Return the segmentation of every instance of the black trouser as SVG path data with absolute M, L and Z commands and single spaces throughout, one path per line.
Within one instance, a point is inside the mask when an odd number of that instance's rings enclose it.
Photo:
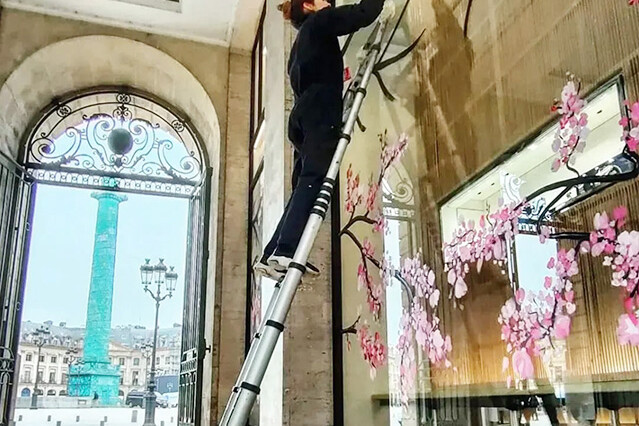
M 264 250 L 264 256 L 267 257 L 274 253 L 283 256 L 292 257 L 296 249 L 316 198 L 329 167 L 338 142 L 341 128 L 342 102 L 340 93 L 331 87 L 316 85 L 309 88 L 299 99 L 289 117 L 289 137 L 294 147 L 294 166 L 292 176 L 293 191 L 274 234 Z

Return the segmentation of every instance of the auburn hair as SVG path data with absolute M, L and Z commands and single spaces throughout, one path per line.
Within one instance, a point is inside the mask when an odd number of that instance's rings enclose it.
M 308 15 L 304 10 L 304 4 L 313 2 L 313 0 L 287 0 L 277 6 L 277 8 L 283 15 L 284 19 L 290 21 L 295 28 L 299 28 L 303 23 Z

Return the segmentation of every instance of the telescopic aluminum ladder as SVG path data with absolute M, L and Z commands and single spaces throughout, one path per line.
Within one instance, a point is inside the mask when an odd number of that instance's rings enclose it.
M 365 57 L 361 60 L 356 74 L 347 89 L 343 99 L 344 105 L 344 124 L 337 148 L 328 171 L 315 202 L 301 239 L 285 277 L 277 283 L 258 331 L 255 335 L 221 420 L 221 426 L 245 426 L 253 406 L 260 391 L 260 386 L 280 335 L 284 329 L 284 323 L 298 286 L 306 269 L 305 265 L 321 225 L 327 213 L 343 156 L 350 141 L 362 103 L 366 95 L 366 90 L 379 58 L 382 44 L 389 17 L 383 17 L 377 22 L 364 47 Z

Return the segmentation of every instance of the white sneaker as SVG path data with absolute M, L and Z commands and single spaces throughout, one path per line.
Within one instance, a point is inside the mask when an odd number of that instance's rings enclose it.
M 283 271 L 284 275 L 288 269 L 290 264 L 294 260 L 291 258 L 286 256 L 274 255 L 269 256 L 268 265 L 278 272 Z M 305 275 L 314 276 L 318 276 L 320 273 L 319 269 L 307 261 Z
M 278 281 L 282 279 L 286 275 L 286 270 L 279 270 L 271 266 L 264 262 L 262 257 L 262 259 L 258 260 L 253 267 L 254 271 L 259 275 Z

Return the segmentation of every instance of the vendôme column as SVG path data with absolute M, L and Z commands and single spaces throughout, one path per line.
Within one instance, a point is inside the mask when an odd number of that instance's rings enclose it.
M 83 352 L 80 362 L 72 366 L 69 375 L 68 394 L 72 396 L 97 398 L 96 402 L 103 406 L 117 403 L 120 375 L 120 365 L 111 365 L 108 352 L 111 328 L 112 306 L 119 206 L 128 197 L 110 192 L 95 192 L 90 196 L 98 201 L 98 208 L 94 241 L 93 257 Z

